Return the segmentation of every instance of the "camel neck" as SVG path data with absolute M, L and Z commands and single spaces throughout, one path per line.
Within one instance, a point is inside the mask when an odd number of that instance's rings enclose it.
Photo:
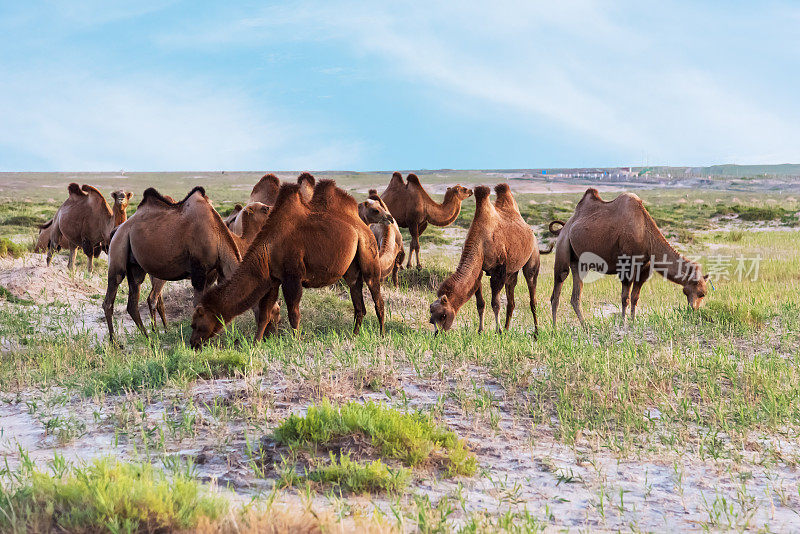
M 225 281 L 211 289 L 203 299 L 204 303 L 214 312 L 220 314 L 226 323 L 256 304 L 265 293 L 264 286 L 269 283 L 269 272 L 263 272 L 267 265 L 267 254 L 265 246 L 261 246 L 257 251 L 252 251 L 240 264 L 233 274 L 228 276 Z
M 123 223 L 127 220 L 127 215 L 126 210 L 122 209 L 115 202 L 113 209 L 114 227 L 118 226 Z
M 696 270 L 696 264 L 677 252 L 666 240 L 660 233 L 654 237 L 652 249 L 651 268 L 672 282 L 683 285 L 691 279 Z
M 483 252 L 481 244 L 472 239 L 468 236 L 462 251 L 461 257 L 456 271 L 444 281 L 438 295 L 446 294 L 451 303 L 456 311 L 468 301 L 474 293 L 476 283 L 480 277 L 483 265 Z
M 430 199 L 426 206 L 426 211 L 429 222 L 437 226 L 446 226 L 452 223 L 458 216 L 460 212 L 461 202 L 453 191 L 448 191 L 445 195 L 443 202 L 439 204 Z
M 395 243 L 394 236 L 391 232 L 391 225 L 381 224 L 381 238 L 382 240 L 378 255 L 381 272 L 384 273 L 391 268 L 395 260 Z

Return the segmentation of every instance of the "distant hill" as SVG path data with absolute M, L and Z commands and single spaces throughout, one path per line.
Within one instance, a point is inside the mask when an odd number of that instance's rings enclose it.
M 786 176 L 800 176 L 800 164 L 784 164 L 762 165 L 746 165 L 725 164 L 699 168 L 699 172 L 704 175 L 731 176 L 738 177 L 763 175 Z

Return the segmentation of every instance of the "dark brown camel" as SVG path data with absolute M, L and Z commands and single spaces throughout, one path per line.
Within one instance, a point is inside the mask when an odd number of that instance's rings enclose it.
M 479 320 L 479 332 L 483 330 L 483 313 L 485 306 L 481 284 L 483 272 L 489 275 L 492 294 L 491 303 L 495 318 L 497 331 L 501 332 L 499 315 L 500 311 L 500 291 L 505 287 L 507 301 L 505 329 L 509 329 L 515 305 L 514 291 L 520 269 L 529 288 L 530 306 L 534 321 L 534 335 L 538 334 L 535 293 L 540 263 L 540 253 L 534 233 L 522 217 L 507 184 L 500 184 L 495 187 L 497 197 L 493 206 L 489 199 L 490 189 L 484 185 L 475 188 L 476 212 L 468 233 L 456 271 L 443 282 L 437 293 L 437 298 L 430 306 L 430 320 L 437 332 L 450 330 L 457 311 L 475 294 Z M 542 253 L 549 253 L 551 249 Z
M 404 256 L 403 239 L 398 226 L 391 215 L 388 208 L 378 195 L 376 190 L 371 189 L 367 200 L 359 204 L 359 214 L 362 220 L 369 225 L 377 241 L 379 252 L 379 263 L 381 267 L 381 281 L 391 276 L 395 287 L 399 285 L 397 272 L 401 269 Z
M 249 203 L 246 207 L 238 209 L 235 219 L 228 226 L 232 237 L 242 257 L 245 253 L 267 219 L 270 208 L 260 203 Z M 160 317 L 165 331 L 167 326 L 164 304 L 162 294 L 166 281 L 151 276 L 151 290 L 148 295 L 147 302 L 150 313 L 153 329 L 156 330 L 156 311 Z M 216 278 L 216 272 L 212 272 L 206 284 L 210 285 Z M 163 197 L 168 201 L 174 203 L 174 199 L 167 195 Z
M 101 193 L 95 188 L 85 184 L 79 187 L 75 182 L 68 185 L 69 197 L 58 209 L 51 224 L 44 229 L 50 231 L 50 239 L 47 251 L 47 264 L 50 265 L 53 253 L 66 243 L 70 251 L 68 266 L 69 270 L 73 270 L 78 247 L 82 248 L 87 257 L 87 268 L 90 274 L 93 270 L 93 259 L 100 255 L 101 250 L 107 250 L 112 230 L 127 219 L 126 210 L 133 193 L 118 190 L 111 194 L 114 199 L 113 212 Z
M 392 177 L 388 186 L 381 196 L 399 226 L 408 228 L 411 235 L 411 240 L 407 268 L 410 268 L 413 256 L 416 251 L 417 268 L 421 268 L 419 253 L 419 237 L 424 231 L 429 223 L 438 226 L 448 226 L 457 218 L 463 201 L 473 194 L 472 190 L 457 185 L 447 188 L 443 201 L 440 205 L 434 201 L 423 188 L 416 174 L 409 174 L 405 184 L 400 173 L 395 172 Z
M 129 291 L 127 310 L 140 330 L 148 336 L 138 311 L 139 290 L 146 274 L 163 281 L 190 278 L 193 288 L 198 294 L 206 288 L 209 275 L 214 270 L 223 277 L 230 277 L 241 260 L 241 254 L 234 239 L 219 215 L 211 205 L 202 187 L 195 187 L 181 202 L 171 202 L 152 188 L 146 190 L 134 216 L 116 230 L 109 248 L 108 287 L 103 305 L 111 339 L 114 342 L 113 322 L 113 308 L 117 290 L 123 279 L 128 278 Z
M 299 305 L 303 289 L 329 286 L 343 278 L 349 287 L 354 308 L 354 332 L 358 333 L 366 311 L 362 290 L 365 282 L 373 298 L 381 332 L 384 328 L 384 304 L 380 289 L 380 273 L 375 239 L 368 227 L 359 219 L 356 201 L 331 180 L 320 180 L 309 203 L 303 201 L 298 184 L 283 184 L 269 218 L 232 277 L 203 295 L 192 319 L 191 347 L 197 348 L 220 331 L 234 317 L 256 304 L 262 309 L 271 309 L 278 297 L 278 291 L 282 286 L 290 327 L 298 332 L 300 317 Z M 269 317 L 258 317 L 255 339 L 260 340 L 265 334 Z M 273 326 L 267 333 L 275 332 Z
M 271 173 L 265 175 L 256 183 L 251 192 L 249 202 L 259 202 L 269 206 L 274 205 L 281 185 L 279 178 L 275 175 Z M 297 179 L 297 183 L 300 187 L 300 194 L 307 203 L 312 197 L 315 185 L 315 179 L 311 174 L 303 172 Z
M 635 320 L 635 312 L 642 286 L 654 269 L 671 281 L 681 285 L 690 307 L 697 310 L 707 292 L 706 279 L 702 274 L 700 266 L 681 255 L 669 244 L 637 196 L 630 193 L 624 193 L 608 203 L 601 199 L 596 189 L 590 188 L 585 193 L 568 222 L 556 221 L 550 222 L 550 231 L 557 236 L 553 292 L 551 297 L 552 315 L 554 327 L 562 285 L 571 270 L 573 278 L 572 306 L 581 323 L 586 325 L 579 305 L 584 277 L 589 270 L 618 275 L 622 284 L 621 299 L 623 324 L 628 303 L 631 308 L 631 321 Z M 554 227 L 559 224 L 564 226 L 558 230 Z

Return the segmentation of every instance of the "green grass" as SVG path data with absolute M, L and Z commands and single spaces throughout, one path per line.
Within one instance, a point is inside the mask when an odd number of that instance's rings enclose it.
M 227 512 L 228 504 L 224 499 L 211 495 L 194 480 L 185 474 L 175 473 L 168 475 L 148 464 L 120 462 L 110 458 L 99 459 L 85 467 L 73 467 L 58 459 L 51 465 L 52 473 L 40 471 L 29 461 L 23 462 L 21 469 L 13 473 L 11 483 L 0 486 L 0 530 L 7 532 L 66 532 L 85 533 L 108 532 L 167 532 L 191 529 L 203 518 L 214 521 Z
M 328 461 L 317 459 L 307 468 L 302 475 L 298 474 L 293 467 L 286 467 L 282 473 L 280 484 L 284 487 L 297 487 L 308 480 L 343 493 L 361 494 L 366 493 L 401 493 L 407 486 L 411 475 L 410 470 L 404 467 L 390 468 L 379 459 L 363 463 L 352 460 L 349 454 L 336 455 L 330 452 Z
M 16 258 L 20 257 L 25 254 L 28 250 L 26 246 L 17 243 L 6 238 L 0 238 L 0 257 L 9 256 Z
M 441 464 L 448 476 L 474 474 L 477 467 L 475 456 L 467 448 L 465 443 L 453 432 L 435 423 L 429 415 L 419 412 L 405 413 L 371 402 L 364 404 L 352 402 L 337 407 L 327 402 L 320 405 L 310 407 L 304 417 L 292 414 L 273 432 L 276 442 L 293 447 L 324 447 L 340 441 L 345 436 L 365 437 L 381 456 L 398 460 L 409 468 L 432 464 Z

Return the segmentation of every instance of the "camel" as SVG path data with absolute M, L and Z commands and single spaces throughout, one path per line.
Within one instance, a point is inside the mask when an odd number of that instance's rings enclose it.
M 231 225 L 234 221 L 239 213 L 243 208 L 242 204 L 236 203 L 232 211 L 223 219 L 226 226 L 230 228 Z M 168 198 L 168 196 L 164 196 Z
M 485 303 L 482 293 L 482 276 L 484 272 L 490 277 L 491 301 L 497 332 L 502 332 L 500 324 L 500 290 L 505 287 L 507 300 L 505 330 L 509 329 L 515 305 L 514 291 L 520 269 L 528 286 L 531 310 L 534 321 L 534 336 L 538 336 L 538 324 L 536 312 L 536 287 L 540 264 L 540 253 L 547 255 L 552 249 L 540 252 L 535 234 L 522 217 L 508 184 L 502 183 L 495 186 L 496 198 L 493 206 L 489 199 L 490 189 L 485 186 L 475 187 L 476 211 L 469 229 L 458 266 L 455 272 L 444 281 L 437 292 L 437 299 L 430 305 L 430 321 L 434 326 L 436 334 L 450 329 L 458 311 L 474 293 L 479 317 L 479 332 L 483 331 L 483 314 Z
M 374 236 L 359 216 L 356 201 L 331 180 L 319 180 L 309 203 L 303 201 L 299 184 L 283 184 L 267 221 L 232 277 L 204 293 L 193 315 L 190 345 L 197 350 L 236 316 L 257 303 L 261 310 L 269 310 L 277 300 L 279 288 L 283 290 L 290 326 L 297 335 L 300 319 L 299 303 L 304 289 L 330 286 L 342 278 L 349 287 L 354 310 L 354 333 L 358 334 L 366 310 L 362 290 L 365 282 L 371 294 L 382 335 L 384 331 L 384 303 L 381 295 L 377 245 Z M 274 327 L 266 331 L 269 318 L 265 314 L 258 317 L 255 340 L 274 332 Z
M 89 273 L 93 273 L 93 259 L 99 255 L 101 250 L 107 250 L 112 230 L 127 219 L 126 210 L 134 193 L 119 190 L 112 193 L 114 200 L 113 211 L 101 193 L 95 188 L 85 184 L 79 187 L 77 183 L 70 183 L 68 187 L 69 197 L 58 209 L 51 224 L 42 229 L 49 229 L 50 239 L 47 249 L 47 266 L 51 263 L 53 253 L 65 244 L 70 250 L 68 269 L 73 271 L 78 247 L 82 248 L 87 257 L 87 268 Z
M 49 246 L 52 229 L 52 224 L 54 219 L 51 219 L 43 224 L 38 226 L 39 230 L 39 235 L 36 243 L 34 247 L 34 252 L 47 252 Z M 57 250 L 65 248 L 69 248 L 69 242 L 62 234 L 60 242 L 58 243 Z
M 622 284 L 621 300 L 623 325 L 625 320 L 626 309 L 630 302 L 631 322 L 635 321 L 635 312 L 642 286 L 654 269 L 671 281 L 682 285 L 690 308 L 697 309 L 707 293 L 706 276 L 702 275 L 700 266 L 681 255 L 669 244 L 644 206 L 640 198 L 633 193 L 623 193 L 611 202 L 602 201 L 596 188 L 588 188 L 568 222 L 554 221 L 550 223 L 550 231 L 557 236 L 553 292 L 551 297 L 552 317 L 554 327 L 562 285 L 571 270 L 573 278 L 572 306 L 581 323 L 585 327 L 580 301 L 584 278 L 589 269 L 606 274 L 617 274 Z
M 371 230 L 377 241 L 379 253 L 379 263 L 381 267 L 381 280 L 385 280 L 391 275 L 395 287 L 399 286 L 397 272 L 401 269 L 404 256 L 403 238 L 398 226 L 391 215 L 388 208 L 374 189 L 370 189 L 367 200 L 359 204 L 359 215 L 364 222 L 370 225 Z
M 195 187 L 181 202 L 172 202 L 152 188 L 146 190 L 134 216 L 117 229 L 109 247 L 108 286 L 103 306 L 111 340 L 115 342 L 112 319 L 114 302 L 119 285 L 127 276 L 129 288 L 127 311 L 144 335 L 148 335 L 138 311 L 139 290 L 146 274 L 162 281 L 190 278 L 197 295 L 205 289 L 210 275 L 215 270 L 223 279 L 231 276 L 241 260 L 242 255 L 236 242 L 218 214 L 211 205 L 202 187 Z
M 275 175 L 270 173 L 264 175 L 252 189 L 249 202 L 259 202 L 269 206 L 274 205 L 281 185 L 279 178 Z M 297 183 L 300 187 L 300 194 L 307 203 L 312 197 L 315 185 L 315 179 L 311 174 L 304 172 L 297 179 Z
M 472 190 L 457 185 L 447 188 L 443 201 L 440 205 L 434 201 L 423 188 L 416 174 L 409 174 L 404 184 L 401 173 L 394 172 L 388 186 L 381 196 L 399 226 L 408 228 L 411 235 L 411 240 L 407 268 L 411 267 L 412 259 L 416 251 L 416 257 L 417 269 L 421 268 L 419 253 L 419 237 L 424 231 L 429 223 L 438 226 L 448 226 L 457 218 L 460 211 L 462 202 L 473 194 Z
M 256 202 L 249 204 L 243 208 L 237 204 L 240 209 L 236 211 L 236 216 L 230 225 L 226 224 L 237 247 L 242 257 L 244 255 L 266 220 L 269 213 L 270 208 L 260 203 Z M 146 298 L 153 328 L 156 329 L 156 311 L 160 317 L 165 331 L 167 325 L 162 294 L 166 281 L 151 276 L 151 290 Z M 207 281 L 207 285 L 211 284 L 216 278 L 216 272 L 211 272 Z M 176 202 L 170 196 L 164 195 L 165 199 L 172 203 Z

